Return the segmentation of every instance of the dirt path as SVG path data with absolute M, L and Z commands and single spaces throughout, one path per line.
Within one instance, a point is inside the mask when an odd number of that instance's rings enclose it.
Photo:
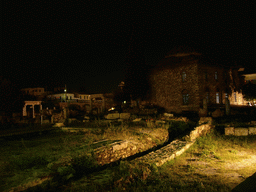
M 182 166 L 191 168 L 194 175 L 198 175 L 198 177 L 205 177 L 209 179 L 212 179 L 219 180 L 223 183 L 227 184 L 233 188 L 242 182 L 248 177 L 255 173 L 256 171 L 256 155 L 255 155 L 250 152 L 242 151 L 243 152 L 239 152 L 235 155 L 237 156 L 237 160 L 220 160 L 212 158 L 208 159 L 205 159 L 208 161 L 205 161 L 197 157 L 186 159 L 186 163 L 182 165 Z M 239 160 L 240 158 L 245 156 L 249 158 L 247 158 Z

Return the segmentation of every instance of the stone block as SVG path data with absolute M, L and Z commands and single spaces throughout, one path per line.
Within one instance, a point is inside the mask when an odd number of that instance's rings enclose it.
M 62 123 L 54 123 L 56 124 L 52 127 L 63 127 L 65 125 Z
M 120 114 L 118 113 L 110 113 L 106 115 L 105 118 L 108 119 L 119 119 L 120 118 Z
M 130 113 L 120 113 L 120 118 L 123 119 L 129 119 L 130 117 Z
M 157 120 L 156 119 L 155 124 L 165 124 L 166 122 L 165 121 Z
M 85 116 L 84 115 L 84 119 L 89 120 L 90 118 L 91 117 Z
M 248 128 L 249 130 L 249 135 L 256 135 L 256 127 L 250 127 Z
M 226 127 L 225 130 L 225 135 L 235 135 L 235 132 L 234 127 Z
M 235 128 L 235 136 L 247 136 L 249 131 L 248 132 L 248 128 Z
M 127 148 L 128 144 L 127 140 L 126 142 L 119 143 L 113 146 L 113 152 L 118 151 L 116 150 L 120 150 L 126 148 Z
M 175 115 L 168 113 L 164 113 L 164 116 L 169 117 L 173 117 Z
M 142 118 L 137 118 L 132 121 L 135 122 L 141 121 Z

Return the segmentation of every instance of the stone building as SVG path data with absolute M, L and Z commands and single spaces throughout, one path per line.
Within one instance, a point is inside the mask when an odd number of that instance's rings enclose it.
M 245 103 L 240 88 L 243 81 L 238 74 L 238 68 L 232 68 L 219 65 L 215 63 L 211 63 L 199 53 L 193 51 L 191 52 L 177 52 L 175 53 L 171 52 L 149 73 L 149 82 L 151 86 L 150 95 L 150 102 L 164 108 L 168 112 L 180 113 L 186 111 L 193 111 L 198 112 L 200 108 L 203 108 L 203 102 L 207 103 L 208 106 L 218 106 L 225 104 L 228 97 L 231 105 L 244 105 Z

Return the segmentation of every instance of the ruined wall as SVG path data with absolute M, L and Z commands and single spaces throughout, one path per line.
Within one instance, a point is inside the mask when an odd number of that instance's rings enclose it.
M 147 150 L 157 146 L 158 145 L 167 141 L 168 139 L 168 132 L 167 130 L 163 130 L 162 134 L 155 137 L 149 136 L 149 135 L 145 137 L 141 140 L 139 141 L 131 140 L 127 140 L 115 143 L 112 144 L 106 147 L 103 147 L 99 148 L 94 152 L 96 157 L 97 162 L 101 165 L 108 164 L 116 161 L 136 154 Z

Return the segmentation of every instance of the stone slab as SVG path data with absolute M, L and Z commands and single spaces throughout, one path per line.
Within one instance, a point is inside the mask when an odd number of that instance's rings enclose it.
M 133 122 L 137 122 L 142 120 L 142 118 L 137 118 L 133 120 Z
M 119 119 L 120 118 L 120 114 L 118 113 L 110 113 L 106 115 L 105 118 L 108 119 Z
M 256 127 L 250 127 L 248 128 L 249 130 L 249 135 L 256 135 Z
M 235 136 L 247 136 L 249 131 L 248 132 L 248 128 L 235 128 Z
M 119 143 L 113 146 L 113 152 L 126 148 L 127 148 L 128 144 L 128 143 L 126 140 L 125 142 Z
M 129 119 L 131 114 L 129 113 L 120 113 L 120 118 L 123 119 Z
M 63 127 L 65 125 L 62 123 L 54 123 L 56 124 L 52 127 Z
M 234 127 L 226 127 L 225 130 L 225 135 L 235 135 L 235 132 Z
M 174 115 L 169 113 L 164 113 L 164 116 L 169 117 L 174 117 Z

